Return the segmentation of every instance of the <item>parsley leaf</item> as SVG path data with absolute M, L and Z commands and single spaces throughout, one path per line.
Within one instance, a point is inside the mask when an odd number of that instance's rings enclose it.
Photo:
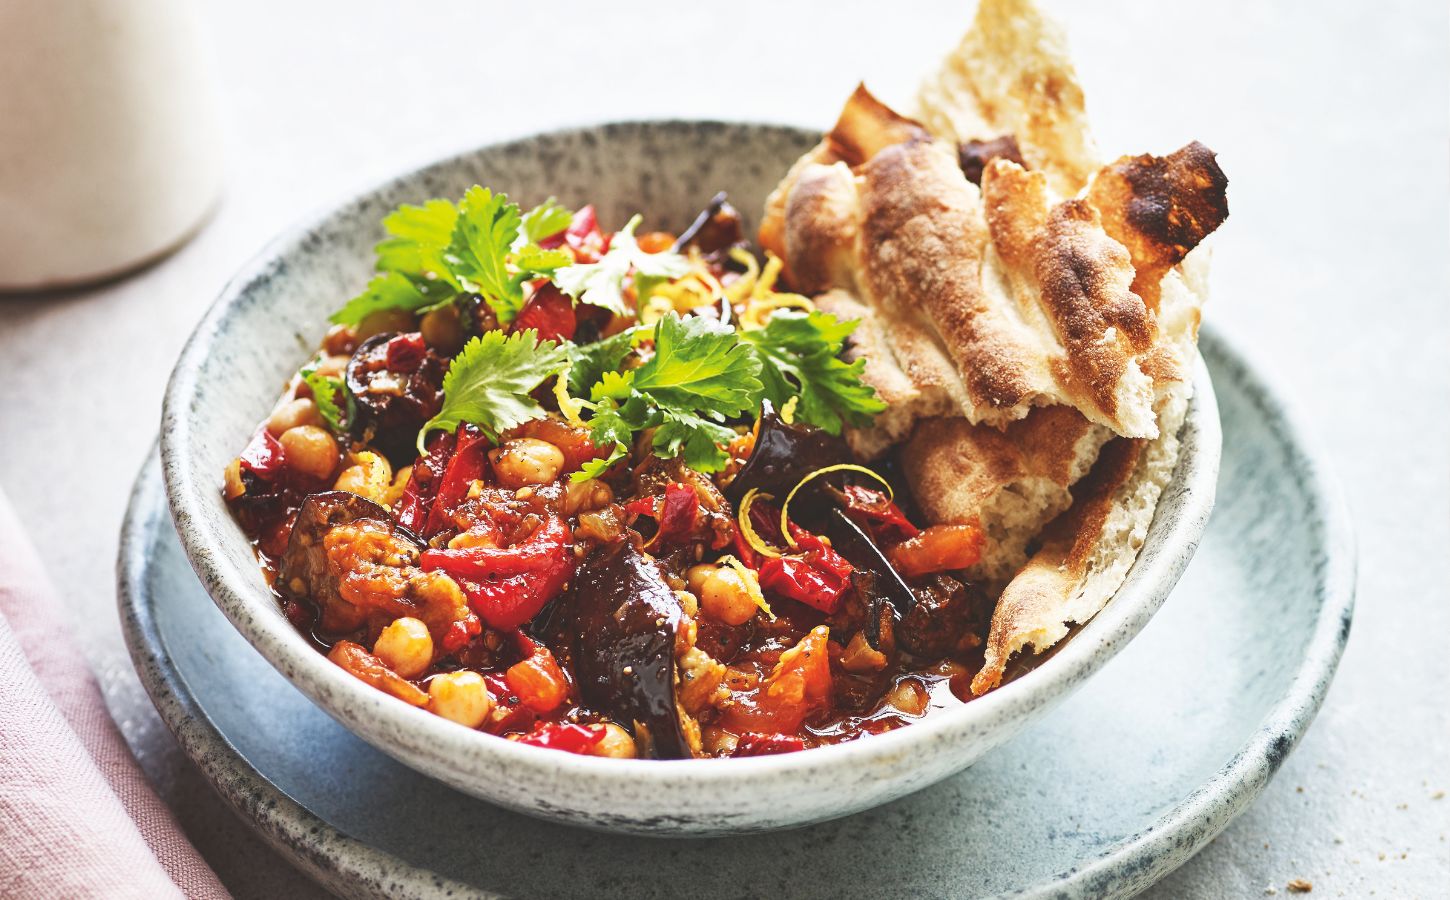
M 775 312 L 762 329 L 740 331 L 741 339 L 749 343 L 764 361 L 761 377 L 765 397 L 780 407 L 791 397 L 799 395 L 796 418 L 838 435 L 844 423 L 860 427 L 869 426 L 874 415 L 886 409 L 873 388 L 862 380 L 865 361 L 861 359 L 849 364 L 837 357 L 844 341 L 854 330 L 858 321 L 841 322 L 829 314 L 817 311 L 807 313 L 783 309 Z
M 643 219 L 638 214 L 630 219 L 626 226 L 611 238 L 609 251 L 598 262 L 572 265 L 554 272 L 553 281 L 559 289 L 579 302 L 604 308 L 617 315 L 629 315 L 623 292 L 623 281 L 633 268 L 637 285 L 643 290 L 649 285 L 665 279 L 681 277 L 689 271 L 689 263 L 683 256 L 672 251 L 647 253 L 640 249 L 633 233 Z
M 718 471 L 728 460 L 719 446 L 736 436 L 724 420 L 753 408 L 763 388 L 760 378 L 761 360 L 727 327 L 700 317 L 682 319 L 672 312 L 658 320 L 653 331 L 655 354 L 640 367 L 624 372 L 605 370 L 590 390 L 596 408 L 591 423 L 591 439 L 598 445 L 616 447 L 614 459 L 621 456 L 633 433 L 653 427 L 652 449 L 662 457 L 682 456 L 688 466 L 702 472 Z
M 444 400 L 440 412 L 427 422 L 418 434 L 418 447 L 422 453 L 426 436 L 434 430 L 451 431 L 466 421 L 478 426 L 490 440 L 497 440 L 500 433 L 532 419 L 542 417 L 546 411 L 529 395 L 545 380 L 560 373 L 568 363 L 567 350 L 553 341 L 539 341 L 537 331 L 530 329 L 506 337 L 501 331 L 492 331 L 471 339 L 453 359 L 443 382 Z
M 555 197 L 550 197 L 545 201 L 522 215 L 522 235 L 526 242 L 534 243 L 563 231 L 571 225 L 573 220 L 573 213 L 559 204 Z
M 354 419 L 356 407 L 354 398 L 342 378 L 324 375 L 317 371 L 318 360 L 313 360 L 301 369 L 299 373 L 313 394 L 313 400 L 326 426 L 336 434 L 343 434 Z M 346 410 L 336 401 L 339 393 L 345 398 Z

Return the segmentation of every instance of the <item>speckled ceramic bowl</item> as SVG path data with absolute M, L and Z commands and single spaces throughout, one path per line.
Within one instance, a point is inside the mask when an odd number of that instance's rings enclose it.
M 673 121 L 611 124 L 530 137 L 465 153 L 387 182 L 307 221 L 270 244 L 232 280 L 206 315 L 180 356 L 167 393 L 161 433 L 164 477 L 171 511 L 189 560 L 214 601 L 254 647 L 306 695 L 356 734 L 397 759 L 468 793 L 532 815 L 601 829 L 667 835 L 739 833 L 790 827 L 849 814 L 907 794 L 965 768 L 1062 700 L 1136 635 L 1165 599 L 1194 552 L 1212 509 L 1221 446 L 1217 409 L 1206 370 L 1199 366 L 1178 468 L 1162 499 L 1138 560 L 1110 605 L 1033 672 L 978 700 L 885 735 L 800 753 L 735 760 L 623 761 L 576 756 L 500 740 L 420 711 L 363 684 L 328 662 L 285 620 L 264 582 L 247 539 L 229 516 L 219 493 L 221 472 L 274 402 L 277 390 L 316 346 L 331 311 L 367 280 L 381 217 L 400 203 L 460 194 L 473 183 L 484 183 L 528 204 L 554 194 L 567 204 L 595 203 L 603 222 L 617 224 L 641 210 L 651 227 L 682 228 L 717 190 L 725 189 L 748 218 L 792 161 L 819 138 L 816 133 L 782 126 Z

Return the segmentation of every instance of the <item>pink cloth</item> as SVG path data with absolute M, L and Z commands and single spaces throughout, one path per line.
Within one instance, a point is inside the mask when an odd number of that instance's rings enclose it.
M 65 609 L 5 496 L 0 491 L 0 898 L 229 898 L 229 894 L 183 834 L 169 810 L 150 787 L 106 708 L 98 685 L 59 616 Z

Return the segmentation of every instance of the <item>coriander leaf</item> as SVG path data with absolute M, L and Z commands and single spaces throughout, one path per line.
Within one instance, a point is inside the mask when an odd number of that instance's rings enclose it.
M 586 461 L 579 470 L 571 475 L 571 481 L 580 482 L 601 477 L 611 467 L 625 456 L 628 451 L 626 445 L 622 443 L 616 443 L 608 457 Z
M 317 361 L 315 360 L 300 370 L 299 374 L 312 392 L 314 404 L 328 429 L 337 434 L 343 434 L 355 416 L 355 402 L 343 379 L 337 377 L 320 374 L 317 370 Z M 344 396 L 347 406 L 345 411 L 338 403 L 336 397 L 340 393 Z
M 886 409 L 873 388 L 862 380 L 865 360 L 845 363 L 838 355 L 845 340 L 857 326 L 858 321 L 841 322 L 831 315 L 816 310 L 808 313 L 784 309 L 775 312 L 763 328 L 740 332 L 740 338 L 751 345 L 765 363 L 761 375 L 765 396 L 779 407 L 791 397 L 799 395 L 796 418 L 838 435 L 844 423 L 859 427 L 869 426 L 874 415 Z
M 554 235 L 565 230 L 572 224 L 573 213 L 559 204 L 555 197 L 550 197 L 543 203 L 523 214 L 521 230 L 525 242 L 533 243 Z
M 714 418 L 736 415 L 754 407 L 762 388 L 760 378 L 761 362 L 740 339 L 734 329 L 696 315 L 683 319 L 670 312 L 655 323 L 655 355 L 633 372 L 635 390 L 647 395 L 661 405 L 680 410 L 705 410 Z
M 457 207 L 448 200 L 432 199 L 421 206 L 403 205 L 383 219 L 382 225 L 392 237 L 375 245 L 376 267 L 379 271 L 391 271 L 419 278 L 451 280 L 451 274 L 443 256 L 450 243 L 458 216 Z
M 372 279 L 362 293 L 354 297 L 330 317 L 331 322 L 346 325 L 356 325 L 373 312 L 396 309 L 414 312 L 450 299 L 454 293 L 453 288 L 444 281 L 432 282 L 420 279 L 415 280 L 397 272 L 387 272 Z
M 580 396 L 589 396 L 591 387 L 608 371 L 619 371 L 632 349 L 636 336 L 648 333 L 643 327 L 635 327 L 593 343 L 582 345 L 569 345 L 571 364 L 569 386 L 573 393 Z
M 505 337 L 502 331 L 493 331 L 471 339 L 453 359 L 443 382 L 444 399 L 440 412 L 425 424 L 418 437 L 420 453 L 427 435 L 435 430 L 451 431 L 464 421 L 476 425 L 492 440 L 497 440 L 500 433 L 532 419 L 542 417 L 546 412 L 530 395 L 544 380 L 561 372 L 569 362 L 565 349 L 552 341 L 537 341 L 537 331 L 530 329 Z
M 731 329 L 700 317 L 683 319 L 671 312 L 659 320 L 653 330 L 655 354 L 638 368 L 622 372 L 612 368 L 603 371 L 589 391 L 597 406 L 591 421 L 591 439 L 597 444 L 629 444 L 634 433 L 653 427 L 652 449 L 663 457 L 681 456 L 687 465 L 705 473 L 723 468 L 729 457 L 717 446 L 734 438 L 735 432 L 723 423 L 726 418 L 753 408 L 763 388 L 759 378 L 761 359 Z
M 725 466 L 730 457 L 718 446 L 736 438 L 736 432 L 727 426 L 709 421 L 694 413 L 666 410 L 663 414 L 663 423 L 655 430 L 652 447 L 663 457 L 680 455 L 687 466 L 701 472 L 717 471 Z
M 526 245 L 516 252 L 511 260 L 518 269 L 531 273 L 545 274 L 572 264 L 574 260 L 572 253 L 563 249 L 545 249 L 531 243 Z
M 556 286 L 579 302 L 604 308 L 618 315 L 627 315 L 629 311 L 623 293 L 623 281 L 633 268 L 637 279 L 646 285 L 666 279 L 681 277 L 689 271 L 689 261 L 676 252 L 647 253 L 639 248 L 633 233 L 642 220 L 638 214 L 630 219 L 626 226 L 611 238 L 609 251 L 598 262 L 572 265 L 555 272 L 553 279 Z
M 524 304 L 522 280 L 511 274 L 507 265 L 521 222 L 518 206 L 509 202 L 507 196 L 476 185 L 467 191 L 459 205 L 458 217 L 445 258 L 463 289 L 481 294 L 493 309 L 502 325 L 510 324 Z

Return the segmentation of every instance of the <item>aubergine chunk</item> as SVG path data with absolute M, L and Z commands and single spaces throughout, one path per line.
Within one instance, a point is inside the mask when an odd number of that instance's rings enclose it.
M 778 502 L 783 502 L 787 493 L 809 473 L 821 468 L 851 461 L 849 451 L 843 439 L 811 426 L 789 424 L 784 421 L 769 401 L 763 401 L 759 428 L 751 455 L 725 489 L 725 495 L 732 503 L 738 503 L 750 489 L 775 495 Z
M 668 759 L 693 757 L 677 700 L 676 635 L 685 614 L 674 591 L 666 584 L 655 562 L 627 541 L 596 552 L 580 569 L 567 596 L 557 635 L 571 645 L 569 653 L 582 702 L 632 730 L 645 755 Z
M 707 206 L 678 237 L 673 248 L 678 253 L 693 247 L 706 256 L 723 253 L 734 247 L 746 246 L 741 214 L 728 202 L 726 192 L 720 192 L 715 195 Z
M 912 589 L 917 602 L 896 628 L 896 638 L 901 647 L 920 659 L 939 659 L 950 655 L 960 648 L 963 638 L 979 624 L 983 608 L 983 598 L 976 589 L 950 576 L 939 574 L 926 577 Z
M 383 333 L 368 338 L 357 347 L 346 368 L 346 384 L 358 404 L 360 425 L 374 427 L 377 442 L 390 457 L 411 459 L 416 431 L 442 408 L 442 381 L 448 365 L 444 358 L 426 346 L 419 334 Z
M 466 599 L 457 583 L 441 572 L 425 572 L 416 565 L 423 542 L 395 522 L 384 507 L 345 490 L 309 494 L 300 507 L 280 566 L 277 586 L 286 598 L 310 605 L 318 614 L 316 632 L 323 638 L 347 636 L 360 638 L 370 646 L 381 629 L 399 617 L 410 616 L 424 621 L 435 641 L 441 640 L 453 623 L 468 618 Z

